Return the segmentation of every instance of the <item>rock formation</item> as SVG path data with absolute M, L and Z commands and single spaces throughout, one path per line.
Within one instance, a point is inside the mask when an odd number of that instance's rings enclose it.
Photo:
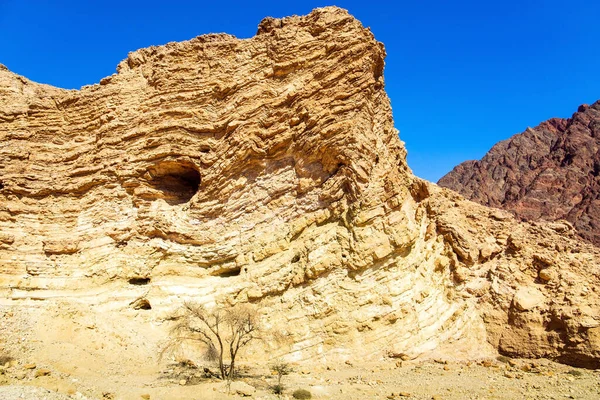
M 264 328 L 286 340 L 263 343 L 272 356 L 304 361 L 393 356 L 411 357 L 438 352 L 461 357 L 480 357 L 495 352 L 530 357 L 549 357 L 577 365 L 600 366 L 600 338 L 598 249 L 578 242 L 569 223 L 519 223 L 506 212 L 483 207 L 413 176 L 406 163 L 406 152 L 394 126 L 383 79 L 385 49 L 357 20 L 339 8 L 322 8 L 305 16 L 262 20 L 256 36 L 242 41 L 228 35 L 205 35 L 189 41 L 135 51 L 118 66 L 118 73 L 75 92 L 34 83 L 7 71 L 0 71 L 0 181 L 0 289 L 4 318 L 0 330 L 6 342 L 24 346 L 49 362 L 63 365 L 94 356 L 98 366 L 113 365 L 112 373 L 131 358 L 155 355 L 157 342 L 169 332 L 165 314 L 188 298 L 212 306 L 249 302 L 258 308 Z M 95 334 L 116 338 L 103 349 L 68 344 Z M 127 357 L 114 358 L 127 347 Z M 66 344 L 63 331 L 71 332 Z
M 570 119 L 554 118 L 509 139 L 496 144 L 480 161 L 468 161 L 459 165 L 439 181 L 439 185 L 450 188 L 479 203 L 508 210 L 523 220 L 535 221 L 540 219 L 554 221 L 564 219 L 573 224 L 580 236 L 600 246 L 600 100 L 591 106 L 582 105 Z

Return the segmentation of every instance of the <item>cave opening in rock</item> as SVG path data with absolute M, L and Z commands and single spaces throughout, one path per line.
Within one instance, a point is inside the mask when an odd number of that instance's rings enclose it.
M 150 278 L 144 277 L 133 277 L 135 278 L 130 278 L 128 281 L 129 284 L 134 285 L 146 285 L 150 282 Z
M 235 268 L 219 272 L 217 275 L 218 276 L 222 278 L 227 278 L 232 277 L 239 276 L 241 272 L 241 268 L 239 267 L 235 267 Z
M 161 192 L 164 200 L 171 205 L 183 204 L 189 202 L 193 196 L 197 193 L 201 182 L 201 175 L 193 164 L 169 161 L 163 162 L 152 167 L 149 171 L 152 177 L 149 182 L 153 188 Z
M 150 303 L 147 299 L 143 298 L 139 298 L 129 304 L 136 310 L 151 310 L 152 308 L 151 304 Z

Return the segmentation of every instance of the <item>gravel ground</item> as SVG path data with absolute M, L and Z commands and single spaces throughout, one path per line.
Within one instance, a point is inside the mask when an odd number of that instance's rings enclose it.
M 236 393 L 228 393 L 222 381 L 215 379 L 205 379 L 203 369 L 186 366 L 165 366 L 149 358 L 139 357 L 138 346 L 116 346 L 118 342 L 131 343 L 126 324 L 116 320 L 124 328 L 109 336 L 96 326 L 99 322 L 74 324 L 70 315 L 60 320 L 53 308 L 43 313 L 38 309 L 21 308 L 16 312 L 0 307 L 0 353 L 13 356 L 14 360 L 0 368 L 0 400 L 23 399 L 99 399 L 106 400 L 191 399 L 214 400 L 238 398 Z M 489 400 L 496 399 L 523 400 L 600 399 L 600 370 L 579 369 L 545 360 L 528 360 L 501 357 L 477 362 L 466 362 L 450 360 L 404 361 L 389 358 L 370 363 L 357 361 L 337 364 L 294 365 L 294 372 L 282 379 L 286 389 L 281 396 L 276 396 L 270 388 L 278 382 L 268 368 L 268 363 L 247 365 L 242 370 L 242 381 L 255 389 L 250 398 L 267 400 L 292 399 L 293 391 L 300 388 L 309 390 L 315 399 L 341 399 L 348 400 L 381 399 Z M 30 322 L 43 317 L 42 322 L 51 319 L 55 329 L 47 332 L 45 323 L 34 325 Z M 140 340 L 140 347 L 146 342 Z
M 533 400 L 552 399 L 600 399 L 600 371 L 578 369 L 544 360 L 504 360 L 488 360 L 477 363 L 434 361 L 402 363 L 396 360 L 383 360 L 379 363 L 343 364 L 332 366 L 296 366 L 295 372 L 282 378 L 286 391 L 280 396 L 273 394 L 271 388 L 278 380 L 267 369 L 249 365 L 243 369 L 240 381 L 252 387 L 252 398 L 266 400 L 293 399 L 292 394 L 297 388 L 311 391 L 313 399 L 341 399 L 348 400 L 381 399 L 399 400 L 406 399 L 458 400 L 527 399 Z M 122 380 L 90 389 L 90 381 L 61 376 L 36 377 L 32 370 L 25 379 L 15 380 L 22 368 L 17 365 L 4 370 L 5 386 L 0 386 L 0 399 L 46 399 L 50 400 L 79 399 L 188 399 L 215 400 L 241 398 L 235 391 L 227 393 L 226 385 L 217 379 L 204 379 L 201 368 L 171 366 L 153 376 L 140 376 L 133 373 Z M 58 383 L 61 379 L 77 383 L 68 387 Z
M 0 386 L 0 399 L 7 400 L 21 400 L 25 399 L 48 400 L 66 400 L 78 398 L 83 399 L 85 398 L 65 395 L 43 388 L 32 386 L 25 386 L 9 385 L 7 386 Z

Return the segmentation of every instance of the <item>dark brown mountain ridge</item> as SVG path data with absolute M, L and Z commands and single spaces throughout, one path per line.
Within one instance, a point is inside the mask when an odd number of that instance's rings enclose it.
M 469 199 L 484 205 L 505 209 L 524 220 L 567 220 L 576 228 L 580 236 L 600 246 L 600 100 L 591 105 L 581 105 L 570 119 L 553 118 L 497 144 L 480 160 L 463 162 L 439 180 L 438 185 L 455 190 Z

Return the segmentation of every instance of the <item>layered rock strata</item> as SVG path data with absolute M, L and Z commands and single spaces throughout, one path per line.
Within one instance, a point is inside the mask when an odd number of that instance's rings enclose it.
M 6 340 L 18 339 L 16 320 L 30 332 L 47 332 L 31 341 L 41 358 L 52 345 L 64 346 L 64 338 L 55 332 L 69 330 L 79 336 L 104 329 L 119 337 L 105 350 L 89 350 L 99 359 L 111 360 L 123 345 L 133 355 L 157 352 L 151 338 L 164 338 L 168 330 L 167 312 L 188 298 L 211 306 L 250 302 L 258 308 L 265 332 L 276 332 L 279 339 L 261 343 L 273 355 L 299 361 L 397 356 L 412 357 L 436 351 L 455 356 L 478 357 L 498 351 L 511 355 L 553 358 L 576 365 L 599 366 L 600 340 L 598 250 L 579 242 L 568 223 L 539 224 L 519 223 L 506 213 L 470 203 L 452 192 L 415 178 L 406 164 L 406 153 L 395 129 L 383 79 L 385 50 L 369 31 L 343 9 L 323 7 L 306 16 L 263 20 L 255 37 L 243 41 L 228 35 L 209 35 L 134 52 L 118 66 L 118 73 L 80 91 L 68 91 L 34 83 L 5 70 L 0 71 L 0 242 L 0 288 L 2 307 L 20 309 L 20 313 L 6 312 L 2 327 Z M 42 327 L 36 319 L 40 309 L 47 314 Z
M 439 185 L 450 188 L 479 203 L 508 210 L 523 220 L 544 220 L 553 221 L 564 219 L 573 224 L 580 236 L 600 246 L 600 126 L 600 100 L 591 106 L 582 105 L 570 119 L 554 118 L 496 145 L 479 161 L 468 161 L 459 165 L 439 181 Z

